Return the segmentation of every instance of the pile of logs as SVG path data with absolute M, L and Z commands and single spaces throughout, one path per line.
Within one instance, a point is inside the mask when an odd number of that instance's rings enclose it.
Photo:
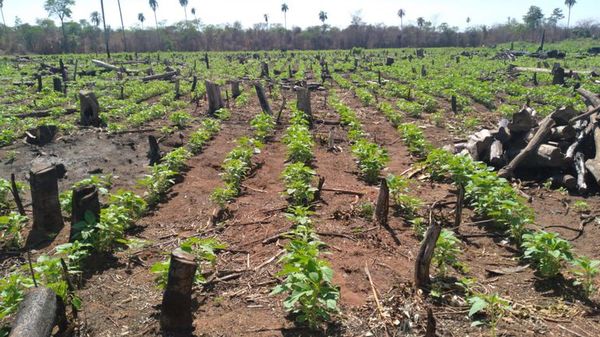
M 498 169 L 499 176 L 507 178 L 513 177 L 516 172 L 545 179 L 551 178 L 554 186 L 560 186 L 583 193 L 587 192 L 592 184 L 600 186 L 600 97 L 583 89 L 577 89 L 588 104 L 588 111 L 584 113 L 565 107 L 559 109 L 542 119 L 537 118 L 535 110 L 526 105 L 510 119 L 502 119 L 495 130 L 484 129 L 469 136 L 468 140 L 444 147 L 449 151 L 468 155 L 475 160 L 482 161 Z

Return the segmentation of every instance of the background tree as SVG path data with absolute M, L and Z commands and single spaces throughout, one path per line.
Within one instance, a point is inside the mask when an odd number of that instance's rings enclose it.
M 100 13 L 97 11 L 95 11 L 90 14 L 90 20 L 93 25 L 97 27 L 99 27 L 101 19 Z
M 105 12 L 104 7 L 103 0 L 100 0 L 101 6 L 102 18 L 104 33 L 105 44 L 107 56 L 109 60 L 110 58 L 109 39 L 109 35 L 108 31 L 106 27 Z
M 287 31 L 287 12 L 289 9 L 287 3 L 283 3 L 281 7 L 281 11 L 283 12 L 284 16 L 284 27 Z
M 564 13 L 563 15 L 562 9 L 558 8 L 555 8 L 552 13 L 548 19 L 548 23 L 553 26 L 556 26 L 558 22 L 559 21 L 565 18 Z
M 571 27 L 570 26 L 571 12 L 572 7 L 576 4 L 576 0 L 565 0 L 565 4 L 568 8 L 568 17 L 567 28 Z
M 185 21 L 187 24 L 188 19 L 187 18 L 187 12 L 188 0 L 179 0 L 180 5 L 183 7 L 185 16 Z
M 157 0 L 149 0 L 149 5 L 151 8 L 154 14 L 156 29 L 158 32 L 158 23 L 157 18 L 156 11 L 158 7 L 158 3 Z
M 125 29 L 122 12 L 120 2 L 120 0 L 117 0 L 118 7 L 119 11 L 122 28 L 122 35 L 123 39 L 124 49 L 126 52 L 128 48 L 127 47 L 126 38 Z
M 0 0 L 0 13 L 2 17 L 2 21 L 4 26 L 6 27 L 6 22 L 4 17 L 3 8 L 3 4 L 4 0 Z
M 543 21 L 544 15 L 542 12 L 541 8 L 537 6 L 530 6 L 530 7 L 526 15 L 524 15 L 523 20 L 528 27 L 532 29 L 535 29 L 540 27 Z
M 265 22 L 267 31 L 269 28 L 269 18 L 268 14 L 263 14 L 263 15 Z
M 72 12 L 70 7 L 74 5 L 75 1 L 73 0 L 46 0 L 44 7 L 50 16 L 54 16 L 58 17 L 61 23 L 61 28 L 63 36 L 63 51 L 68 51 L 67 38 L 64 22 L 65 17 L 70 19 Z
M 469 17 L 467 17 L 466 20 L 467 25 L 469 25 L 471 21 L 471 18 Z
M 425 23 L 425 19 L 422 17 L 418 17 L 417 20 L 417 26 L 421 29 L 423 28 Z
M 325 27 L 325 22 L 328 18 L 328 16 L 326 12 L 322 11 L 320 11 L 319 14 L 319 19 L 322 23 L 323 27 L 323 30 Z
M 401 23 L 400 27 L 402 30 L 403 26 L 403 18 L 406 14 L 404 9 L 399 9 L 397 13 L 398 17 L 399 16 Z
M 144 28 L 143 24 L 144 26 L 145 17 L 143 13 L 138 13 L 138 16 L 137 17 L 139 22 L 140 20 L 142 31 Z

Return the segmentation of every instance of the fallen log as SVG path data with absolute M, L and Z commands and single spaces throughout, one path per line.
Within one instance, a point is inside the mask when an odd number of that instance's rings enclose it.
M 575 169 L 577 173 L 577 186 L 580 193 L 584 193 L 587 192 L 586 174 L 587 174 L 585 166 L 585 161 L 583 153 L 579 152 L 577 152 L 574 157 L 574 163 Z
M 170 71 L 165 73 L 152 75 L 142 77 L 142 82 L 146 82 L 154 80 L 169 80 L 173 77 L 179 75 L 179 70 L 174 70 L 176 71 Z
M 59 311 L 61 307 L 56 294 L 53 290 L 45 287 L 31 288 L 24 298 L 19 307 L 16 318 L 13 324 L 9 337 L 51 337 L 53 329 L 60 317 L 64 317 L 64 311 L 61 315 Z
M 489 162 L 492 166 L 499 167 L 505 164 L 505 159 L 503 153 L 504 151 L 502 142 L 499 140 L 494 140 L 491 146 L 490 147 Z
M 102 61 L 94 59 L 92 59 L 91 62 L 95 65 L 112 71 L 123 72 L 129 74 L 133 71 L 124 68 L 123 66 L 119 67 Z
M 515 169 L 532 153 L 538 149 L 541 144 L 545 141 L 550 133 L 551 129 L 556 123 L 553 118 L 555 113 L 553 113 L 543 119 L 538 129 L 532 139 L 522 151 L 510 161 L 510 163 L 504 167 L 498 172 L 498 176 L 505 178 L 512 177 Z
M 585 89 L 581 88 L 576 89 L 576 91 L 582 96 L 583 96 L 586 101 L 587 104 L 592 106 L 596 108 L 600 107 L 600 97 L 594 93 Z
M 541 68 L 531 67 L 519 67 L 512 65 L 510 66 L 509 67 L 509 71 L 514 72 L 525 72 L 546 73 L 552 73 L 552 69 Z M 593 74 L 593 71 L 579 70 L 569 70 L 565 69 L 565 73 L 569 73 L 583 75 L 589 75 Z
M 594 159 L 588 159 L 585 163 L 586 168 L 592 175 L 600 186 L 600 128 L 596 125 L 594 128 L 594 135 L 595 155 Z

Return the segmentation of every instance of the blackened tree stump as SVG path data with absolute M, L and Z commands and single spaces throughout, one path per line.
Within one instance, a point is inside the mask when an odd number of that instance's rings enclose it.
M 304 87 L 297 88 L 297 106 L 298 110 L 303 111 L 305 115 L 308 120 L 310 127 L 313 123 L 310 92 L 308 89 Z
M 79 92 L 80 110 L 80 124 L 84 126 L 92 126 L 99 127 L 101 123 L 99 116 L 99 104 L 94 92 L 83 90 Z
M 60 316 L 65 316 L 59 313 L 60 305 L 56 294 L 53 290 L 43 287 L 30 289 L 21 303 L 9 337 L 49 337 Z
M 426 232 L 425 237 L 420 247 L 419 252 L 415 261 L 415 273 L 414 278 L 415 288 L 426 290 L 430 283 L 430 278 L 429 274 L 431 262 L 433 257 L 436 244 L 442 229 L 441 224 L 434 220 Z
M 192 324 L 193 320 L 191 311 L 192 297 L 192 288 L 197 267 L 194 256 L 177 248 L 171 255 L 167 284 L 163 297 L 161 312 L 160 323 L 162 331 L 179 332 L 188 331 L 192 329 Z
M 272 111 L 267 100 L 263 86 L 259 82 L 255 82 L 254 84 L 255 88 L 261 107 L 262 111 L 267 114 L 272 115 Z
M 58 182 L 59 173 L 55 165 L 43 167 L 30 171 L 30 185 L 32 201 L 33 215 L 33 232 L 48 235 L 52 235 L 58 233 L 64 224 L 59 201 Z
M 240 81 L 235 81 L 235 80 L 230 82 L 231 86 L 231 90 L 232 96 L 234 99 L 241 95 L 240 85 Z
M 89 216 L 93 217 L 93 221 L 98 221 L 100 214 L 100 206 L 98 190 L 95 185 L 87 185 L 75 188 L 72 193 L 72 214 L 71 221 L 70 242 L 80 239 L 81 231 L 82 228 L 76 225 L 83 221 L 89 222 Z
M 388 226 L 389 198 L 389 190 L 386 179 L 382 177 L 380 184 L 380 188 L 378 196 L 377 203 L 375 211 L 375 217 L 378 224 L 382 226 Z
M 148 136 L 149 146 L 149 150 L 147 154 L 147 156 L 149 160 L 149 165 L 152 166 L 156 165 L 156 164 L 160 163 L 161 159 L 161 155 L 159 145 L 155 136 L 151 135 Z
M 218 110 L 225 106 L 221 93 L 220 86 L 213 82 L 209 81 L 205 81 L 206 92 L 209 105 L 208 114 L 212 115 Z
M 53 77 L 53 87 L 54 91 L 59 92 L 63 92 L 62 83 L 61 78 L 59 77 Z

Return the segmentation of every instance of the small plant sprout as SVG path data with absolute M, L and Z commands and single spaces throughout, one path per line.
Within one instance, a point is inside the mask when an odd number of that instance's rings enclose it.
M 600 272 L 599 265 L 600 267 L 600 261 L 596 260 L 592 260 L 587 257 L 583 256 L 575 259 L 571 262 L 575 268 L 572 272 L 577 276 L 577 280 L 573 283 L 576 285 L 581 285 L 587 297 L 590 297 L 596 290 L 594 279 Z
M 485 314 L 490 330 L 490 336 L 495 337 L 496 335 L 497 325 L 511 309 L 510 302 L 495 293 L 491 294 L 476 293 L 467 298 L 468 302 L 471 306 L 468 315 L 472 317 L 477 314 L 481 313 Z M 472 323 L 472 326 L 477 326 L 483 324 L 484 322 L 477 320 Z

